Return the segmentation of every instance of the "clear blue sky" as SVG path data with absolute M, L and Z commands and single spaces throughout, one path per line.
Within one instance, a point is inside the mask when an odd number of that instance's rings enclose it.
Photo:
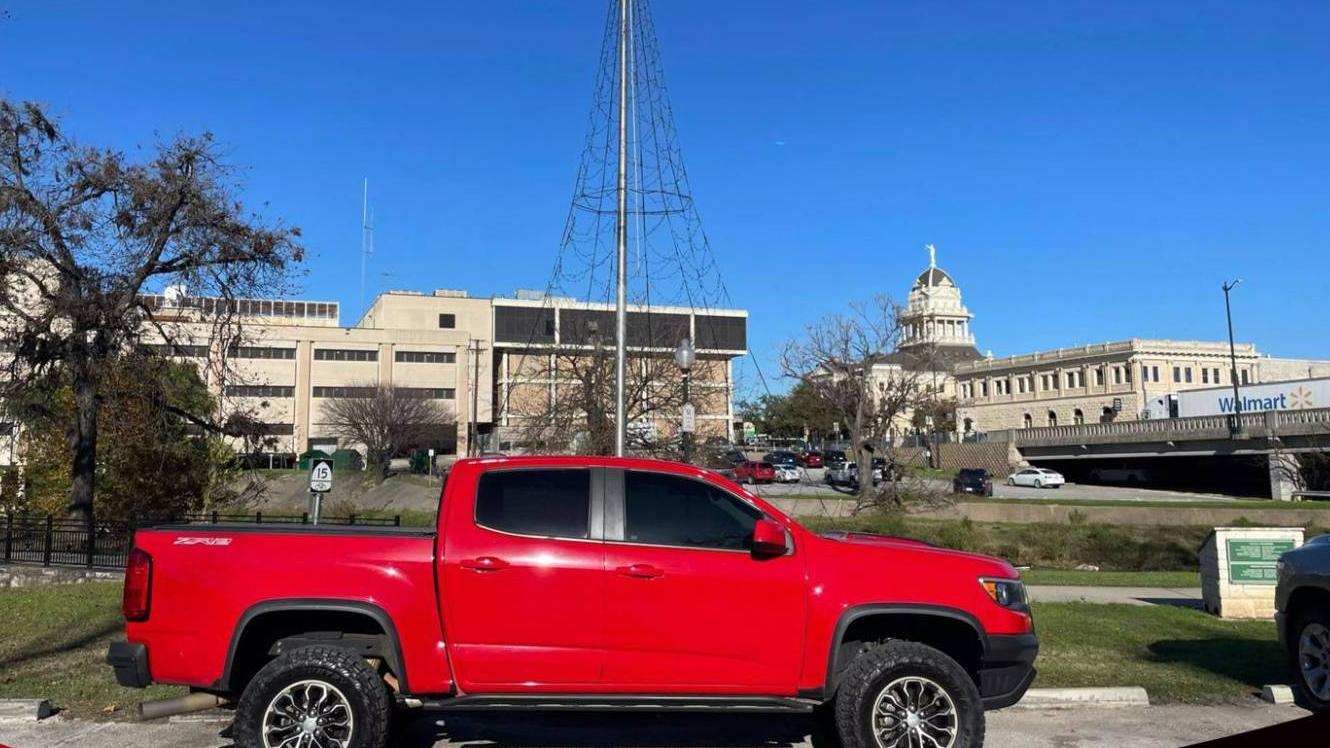
M 1330 253 L 1330 3 L 1313 1 L 922 2 L 914 1 L 655 0 L 653 7 L 682 143 L 699 207 L 736 303 L 751 310 L 750 342 L 770 378 L 775 346 L 814 318 L 881 291 L 903 298 L 934 242 L 973 312 L 980 346 L 999 355 L 1134 336 L 1223 339 L 1221 281 L 1243 277 L 1234 299 L 1238 336 L 1275 355 L 1330 358 L 1326 328 Z M 341 300 L 348 325 L 357 315 L 361 177 L 369 176 L 379 224 L 371 287 L 459 287 L 481 295 L 545 285 L 563 225 L 585 129 L 606 0 L 513 0 L 371 3 L 0 0 L 0 95 L 44 102 L 83 140 L 128 148 L 179 131 L 212 130 L 247 171 L 246 197 L 303 228 L 312 255 L 305 296 Z

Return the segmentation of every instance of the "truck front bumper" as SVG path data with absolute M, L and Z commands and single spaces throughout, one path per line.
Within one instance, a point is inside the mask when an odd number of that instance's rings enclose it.
M 1033 680 L 1036 672 L 1033 664 L 1038 652 L 1038 642 L 1036 636 L 1032 633 L 1020 635 L 990 635 L 987 639 L 984 656 L 979 672 L 979 685 L 982 703 L 986 711 L 1010 706 L 1020 701 Z
M 127 642 L 112 642 L 109 649 L 106 660 L 114 669 L 117 682 L 122 686 L 134 688 L 144 688 L 151 683 L 148 666 L 148 655 L 145 645 Z

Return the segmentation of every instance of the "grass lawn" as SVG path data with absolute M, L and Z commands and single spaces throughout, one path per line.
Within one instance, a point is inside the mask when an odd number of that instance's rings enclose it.
M 1041 648 L 1036 665 L 1039 672 L 1033 687 L 1144 686 L 1153 703 L 1211 703 L 1249 698 L 1265 684 L 1291 682 L 1285 654 L 1278 647 L 1273 621 L 1224 621 L 1194 609 L 1164 606 L 1150 607 L 1077 603 L 1034 604 L 1034 617 Z
M 94 583 L 81 585 L 55 586 L 0 590 L 0 698 L 47 698 L 57 708 L 74 717 L 105 718 L 101 711 L 112 704 L 119 708 L 121 718 L 133 703 L 185 693 L 184 689 L 155 686 L 145 690 L 121 688 L 116 684 L 112 669 L 103 662 L 110 641 L 123 637 L 123 622 L 120 612 L 121 585 L 117 583 Z
M 1198 573 L 1185 571 L 1086 571 L 1055 569 L 1029 569 L 1022 572 L 1022 577 L 1026 584 L 1037 585 L 1075 586 L 1079 585 L 1121 587 L 1200 587 L 1200 577 Z

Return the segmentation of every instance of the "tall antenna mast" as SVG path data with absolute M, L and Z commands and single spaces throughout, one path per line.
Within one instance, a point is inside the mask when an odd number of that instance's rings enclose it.
M 616 356 L 615 371 L 616 393 L 616 427 L 615 454 L 620 457 L 625 455 L 627 427 L 627 412 L 625 395 L 627 322 L 626 300 L 627 294 L 627 243 L 628 235 L 627 196 L 627 151 L 628 41 L 630 31 L 629 14 L 629 0 L 620 0 L 619 37 L 619 67 L 617 206 L 616 243 L 617 247 L 616 324 Z
M 367 310 L 365 297 L 366 293 L 366 283 L 367 261 L 369 255 L 373 254 L 373 225 L 372 214 L 368 207 L 368 181 L 366 177 L 363 182 L 362 215 L 361 260 L 360 287 L 360 309 L 362 318 Z

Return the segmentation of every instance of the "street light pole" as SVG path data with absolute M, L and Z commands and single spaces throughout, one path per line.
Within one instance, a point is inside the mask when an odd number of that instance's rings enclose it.
M 1231 377 L 1234 395 L 1234 408 L 1230 430 L 1232 434 L 1238 434 L 1241 429 L 1242 404 L 1239 386 L 1239 376 L 1237 366 L 1230 298 L 1230 293 L 1242 280 L 1238 278 L 1221 286 L 1224 293 L 1227 324 L 1230 347 Z
M 682 458 L 685 463 L 690 463 L 692 459 L 693 445 L 693 418 L 690 412 L 692 408 L 690 393 L 690 371 L 696 360 L 696 354 L 690 338 L 684 337 L 680 342 L 675 352 L 675 360 L 682 374 L 681 443 Z

